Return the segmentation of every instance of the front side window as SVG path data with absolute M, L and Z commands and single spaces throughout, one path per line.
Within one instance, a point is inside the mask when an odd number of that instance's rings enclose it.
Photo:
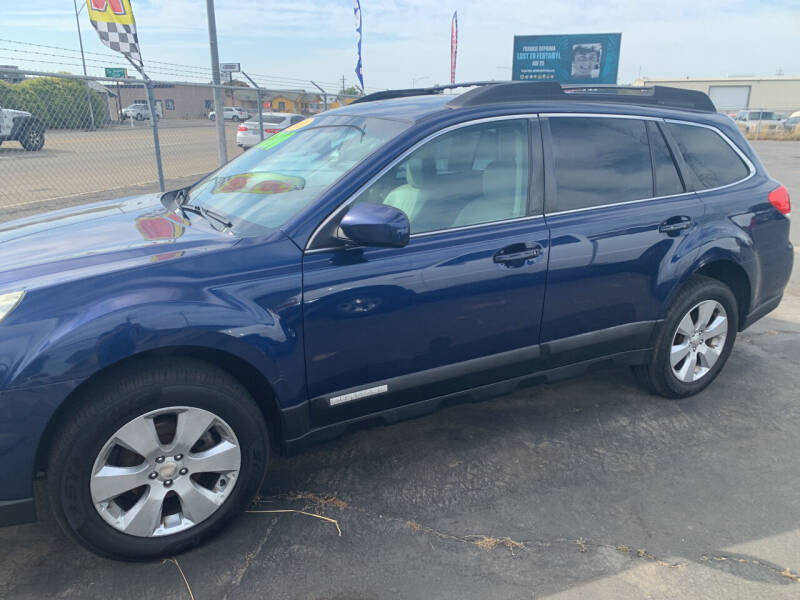
M 241 235 L 257 234 L 265 228 L 277 228 L 284 224 L 317 198 L 342 176 L 410 125 L 406 122 L 378 118 L 332 116 L 324 116 L 306 120 L 269 137 L 190 188 L 187 202 L 210 209 L 225 216 L 234 224 L 234 232 Z
M 373 202 L 392 206 L 405 212 L 409 218 L 412 234 L 505 220 L 526 216 L 528 207 L 529 163 L 527 121 L 523 119 L 494 121 L 460 128 L 439 136 L 425 144 L 387 172 L 358 197 L 357 202 Z
M 653 180 L 650 151 L 644 122 L 638 119 L 581 117 L 549 117 L 555 180 L 555 205 L 547 207 L 548 213 L 579 209 L 648 198 L 653 196 Z
M 733 148 L 717 133 L 709 128 L 685 124 L 668 123 L 669 130 L 676 142 L 685 162 L 694 174 L 699 185 L 698 190 L 720 187 L 743 179 L 749 174 L 749 169 Z

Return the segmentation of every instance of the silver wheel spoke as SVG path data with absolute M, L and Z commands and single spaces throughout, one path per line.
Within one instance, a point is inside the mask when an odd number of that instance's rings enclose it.
M 147 464 L 134 467 L 121 467 L 105 465 L 91 478 L 90 489 L 92 497 L 95 502 L 104 502 L 148 483 L 147 474 L 149 470 Z
M 699 304 L 698 311 L 697 328 L 702 330 L 707 328 L 712 318 L 714 312 L 717 306 L 717 302 L 713 301 L 706 301 Z
M 674 372 L 680 381 L 689 382 L 693 380 L 695 363 L 694 361 L 695 357 L 693 354 L 689 354 L 679 370 Z
M 193 482 L 189 479 L 186 479 L 184 484 L 175 490 L 180 499 L 183 516 L 195 524 L 204 520 L 217 510 L 227 496 L 219 495 Z
M 239 447 L 225 440 L 210 449 L 200 453 L 195 453 L 188 456 L 186 461 L 190 472 L 195 473 L 209 472 L 218 473 L 227 472 L 238 469 L 241 462 L 241 456 Z
M 143 537 L 148 537 L 152 535 L 161 522 L 162 516 L 162 509 L 165 493 L 156 486 L 151 486 L 146 493 L 131 509 L 126 512 L 123 518 L 122 528 L 124 532 L 133 535 Z
M 673 368 L 685 357 L 689 354 L 690 350 L 690 346 L 688 342 L 684 342 L 684 343 L 672 346 L 670 353 L 670 361 Z
M 214 415 L 208 412 L 190 408 L 177 414 L 177 425 L 174 438 L 171 446 L 171 450 L 181 449 L 185 452 L 189 451 L 199 439 L 211 426 L 215 419 Z
M 142 456 L 146 457 L 160 448 L 160 444 L 153 420 L 148 418 L 140 417 L 131 421 L 121 428 L 115 435 L 117 443 Z
M 687 337 L 691 337 L 694 333 L 695 329 L 695 325 L 691 318 L 691 314 L 687 313 L 681 321 L 678 326 L 677 332 Z
M 701 366 L 708 369 L 712 368 L 717 361 L 720 355 L 720 351 L 713 347 L 703 345 L 698 348 L 699 361 Z
M 720 314 L 705 328 L 701 336 L 703 340 L 709 340 L 725 334 L 727 333 L 727 318 Z

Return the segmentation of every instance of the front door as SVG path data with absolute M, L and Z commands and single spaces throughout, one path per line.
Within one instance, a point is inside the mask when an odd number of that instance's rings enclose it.
M 315 240 L 304 259 L 304 326 L 309 395 L 312 400 L 312 424 L 318 426 L 521 375 L 530 370 L 538 354 L 538 338 L 547 266 L 549 234 L 540 210 L 541 186 L 538 123 L 523 119 L 493 121 L 454 129 L 429 141 L 391 167 L 356 198 L 355 202 L 377 202 L 394 206 L 409 214 L 412 238 L 405 248 L 356 248 L 330 247 L 332 240 Z M 532 176 L 529 128 L 535 135 Z

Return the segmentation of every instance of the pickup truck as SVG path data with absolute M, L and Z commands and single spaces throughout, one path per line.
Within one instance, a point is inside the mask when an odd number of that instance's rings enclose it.
M 11 109 L 0 106 L 0 144 L 5 141 L 18 141 L 26 151 L 37 151 L 42 149 L 45 141 L 45 127 L 40 119 L 25 111 Z

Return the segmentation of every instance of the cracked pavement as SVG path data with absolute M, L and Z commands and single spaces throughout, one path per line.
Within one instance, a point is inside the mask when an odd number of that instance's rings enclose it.
M 800 597 L 800 426 L 800 283 L 797 269 L 780 308 L 739 336 L 732 356 L 718 380 L 699 396 L 676 402 L 645 394 L 625 369 L 594 372 L 570 381 L 528 387 L 496 399 L 451 407 L 428 416 L 390 426 L 363 430 L 315 447 L 298 457 L 276 460 L 252 509 L 222 534 L 176 560 L 140 564 L 109 561 L 88 553 L 61 534 L 43 506 L 39 523 L 0 530 L 0 598 L 173 599 L 197 598 L 338 600 L 405 599 L 618 599 L 625 598 L 792 599 Z M 800 201 L 799 145 L 757 148 L 774 177 L 781 178 Z M 772 166 L 770 152 L 788 156 L 796 170 Z

